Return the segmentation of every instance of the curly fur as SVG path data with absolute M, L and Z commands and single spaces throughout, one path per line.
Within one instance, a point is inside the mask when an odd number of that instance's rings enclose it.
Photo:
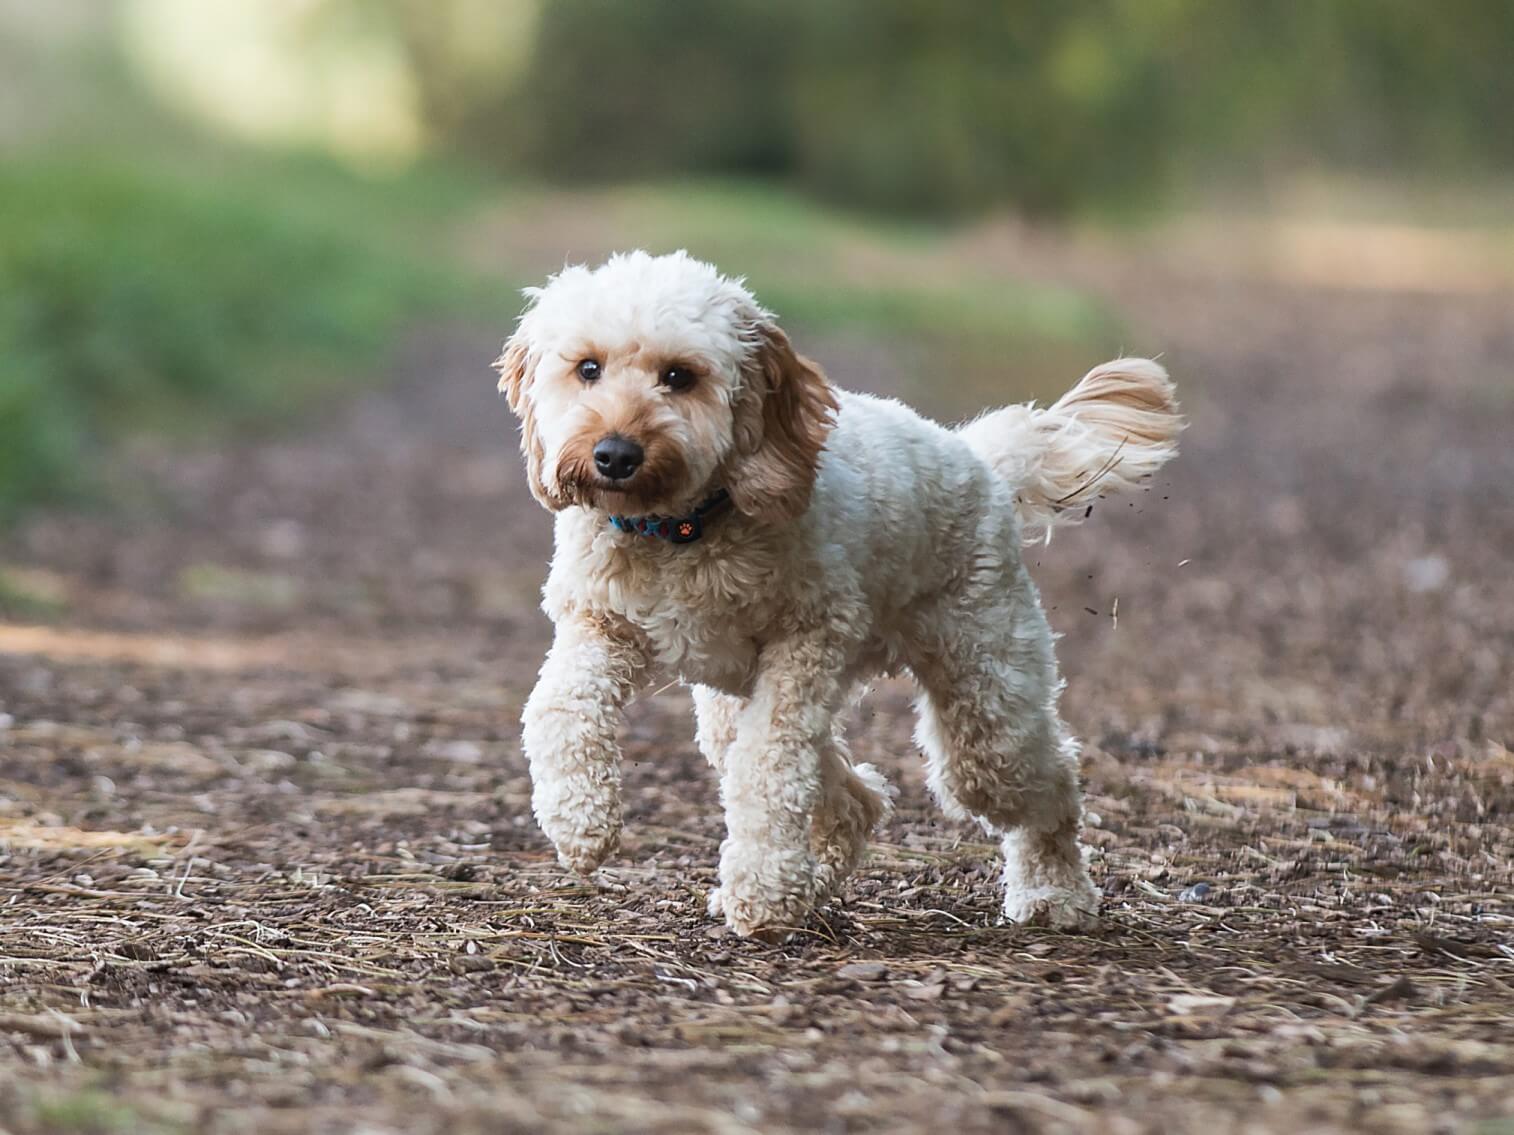
M 557 636 L 523 716 L 523 744 L 533 778 L 533 810 L 567 866 L 587 874 L 616 849 L 620 828 L 618 725 L 623 705 L 648 682 L 670 676 L 693 686 L 698 745 L 718 773 L 728 832 L 709 909 L 740 934 L 784 935 L 841 886 L 890 809 L 891 793 L 876 768 L 852 764 L 843 733 L 844 708 L 859 685 L 878 673 L 910 672 L 920 686 L 918 735 L 933 792 L 950 815 L 974 819 L 1002 841 L 1006 918 L 1078 927 L 1095 919 L 1098 901 L 1079 852 L 1078 750 L 1056 713 L 1060 689 L 1050 629 L 1020 554 L 1024 524 L 1040 529 L 1082 517 L 1090 500 L 1147 476 L 1173 455 L 1181 422 L 1165 372 L 1149 360 L 1123 359 L 1095 369 L 1052 408 L 1005 407 L 952 431 L 893 401 L 835 390 L 742 285 L 683 253 L 656 257 L 640 252 L 615 257 L 598 269 L 570 267 L 537 290 L 500 359 L 501 386 L 522 422 L 522 446 L 533 491 L 556 515 L 556 548 L 543 599 Z M 716 520 L 698 543 L 678 546 L 618 531 L 606 522 L 611 513 L 680 513 L 724 486 L 736 512 Z M 604 480 L 586 455 L 607 432 L 632 437 L 648 454 L 645 467 L 623 483 Z M 678 390 L 659 380 L 675 365 L 696 379 Z M 575 368 L 590 357 L 600 377 L 586 382 Z

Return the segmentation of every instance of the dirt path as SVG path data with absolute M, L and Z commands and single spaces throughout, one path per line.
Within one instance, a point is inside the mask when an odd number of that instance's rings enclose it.
M 885 683 L 859 715 L 856 748 L 900 785 L 902 805 L 855 884 L 812 937 L 777 949 L 730 939 L 701 914 L 721 835 L 714 787 L 692 745 L 685 695 L 671 690 L 641 701 L 625 728 L 629 825 L 624 852 L 592 887 L 559 871 L 532 823 L 515 719 L 547 638 L 533 601 L 548 551 L 548 522 L 523 491 L 510 426 L 484 371 L 499 332 L 436 332 L 395 363 L 397 382 L 284 442 L 130 457 L 131 484 L 150 472 L 154 497 L 106 515 L 41 518 L 10 539 L 2 559 L 61 605 L 52 619 L 0 623 L 0 1122 L 9 1131 L 423 1132 L 904 1130 L 1177 1132 L 1514 1130 L 1490 1121 L 1514 1112 L 1514 752 L 1514 307 L 1503 298 L 1289 294 L 1068 257 L 1054 262 L 1115 292 L 1142 328 L 1132 350 L 1165 350 L 1195 423 L 1173 475 L 1035 556 L 1070 678 L 1065 714 L 1086 741 L 1095 875 L 1107 892 L 1107 928 L 1089 938 L 996 927 L 990 848 L 938 820 L 909 741 L 909 689 Z M 887 355 L 817 344 L 843 384 L 909 389 Z

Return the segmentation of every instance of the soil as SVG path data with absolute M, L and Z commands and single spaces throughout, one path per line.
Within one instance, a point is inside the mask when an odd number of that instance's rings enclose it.
M 1131 313 L 1135 351 L 1164 351 L 1192 418 L 1181 459 L 1142 496 L 1098 505 L 1089 523 L 1032 552 L 1068 679 L 1064 715 L 1084 740 L 1092 869 L 1106 896 L 1103 929 L 1083 936 L 997 925 L 993 849 L 933 808 L 912 743 L 909 686 L 881 682 L 856 719 L 856 756 L 885 768 L 900 804 L 855 881 L 804 936 L 779 947 L 732 938 L 703 914 L 723 830 L 713 780 L 694 747 L 686 693 L 660 690 L 636 704 L 624 729 L 628 825 L 623 852 L 589 883 L 561 870 L 531 820 L 516 719 L 549 636 L 534 601 L 549 553 L 549 519 L 529 499 L 487 367 L 504 329 L 435 328 L 392 363 L 392 379 L 279 440 L 143 448 L 122 459 L 113 508 L 38 517 L 6 539 L 4 564 L 46 602 L 0 622 L 0 1122 L 5 1131 L 428 1132 L 1139 1132 L 1514 1131 L 1514 387 L 1514 308 L 1507 296 L 1287 289 L 1069 253 L 1050 272 L 1095 283 Z M 801 335 L 841 384 L 899 391 L 943 415 L 968 411 L 947 383 L 915 383 L 906 354 Z

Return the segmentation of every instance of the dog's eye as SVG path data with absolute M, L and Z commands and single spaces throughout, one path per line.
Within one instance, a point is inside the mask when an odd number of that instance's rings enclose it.
M 694 372 L 690 368 L 680 365 L 671 365 L 663 369 L 659 377 L 660 383 L 672 391 L 684 391 L 693 385 L 696 379 Z
M 584 382 L 595 382 L 601 375 L 601 364 L 595 359 L 584 359 L 576 366 L 576 372 Z

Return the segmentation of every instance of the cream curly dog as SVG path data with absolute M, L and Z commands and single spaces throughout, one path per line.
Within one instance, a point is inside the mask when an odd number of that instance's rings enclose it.
M 594 269 L 571 266 L 528 295 L 530 303 L 496 365 L 521 431 L 531 492 L 555 515 L 555 549 L 543 601 L 557 634 L 522 718 L 536 816 L 567 867 L 589 874 L 617 848 L 622 819 L 617 728 L 625 703 L 650 681 L 670 676 L 692 685 L 699 747 L 718 772 L 728 829 L 709 910 L 742 935 L 779 936 L 802 923 L 858 863 L 870 832 L 889 812 L 891 793 L 877 769 L 850 762 L 841 717 L 856 687 L 876 674 L 909 671 L 920 686 L 917 735 L 934 793 L 949 816 L 974 819 L 1002 840 L 1006 918 L 1072 928 L 1094 921 L 1099 903 L 1079 851 L 1078 747 L 1059 719 L 1053 636 L 1020 553 L 1026 531 L 1081 518 L 1093 497 L 1149 476 L 1173 455 L 1181 423 L 1165 371 L 1151 360 L 1121 359 L 1096 368 L 1050 409 L 1011 405 L 954 430 L 923 418 L 901 403 L 834 389 L 740 282 L 681 252 L 661 257 L 634 251 Z

